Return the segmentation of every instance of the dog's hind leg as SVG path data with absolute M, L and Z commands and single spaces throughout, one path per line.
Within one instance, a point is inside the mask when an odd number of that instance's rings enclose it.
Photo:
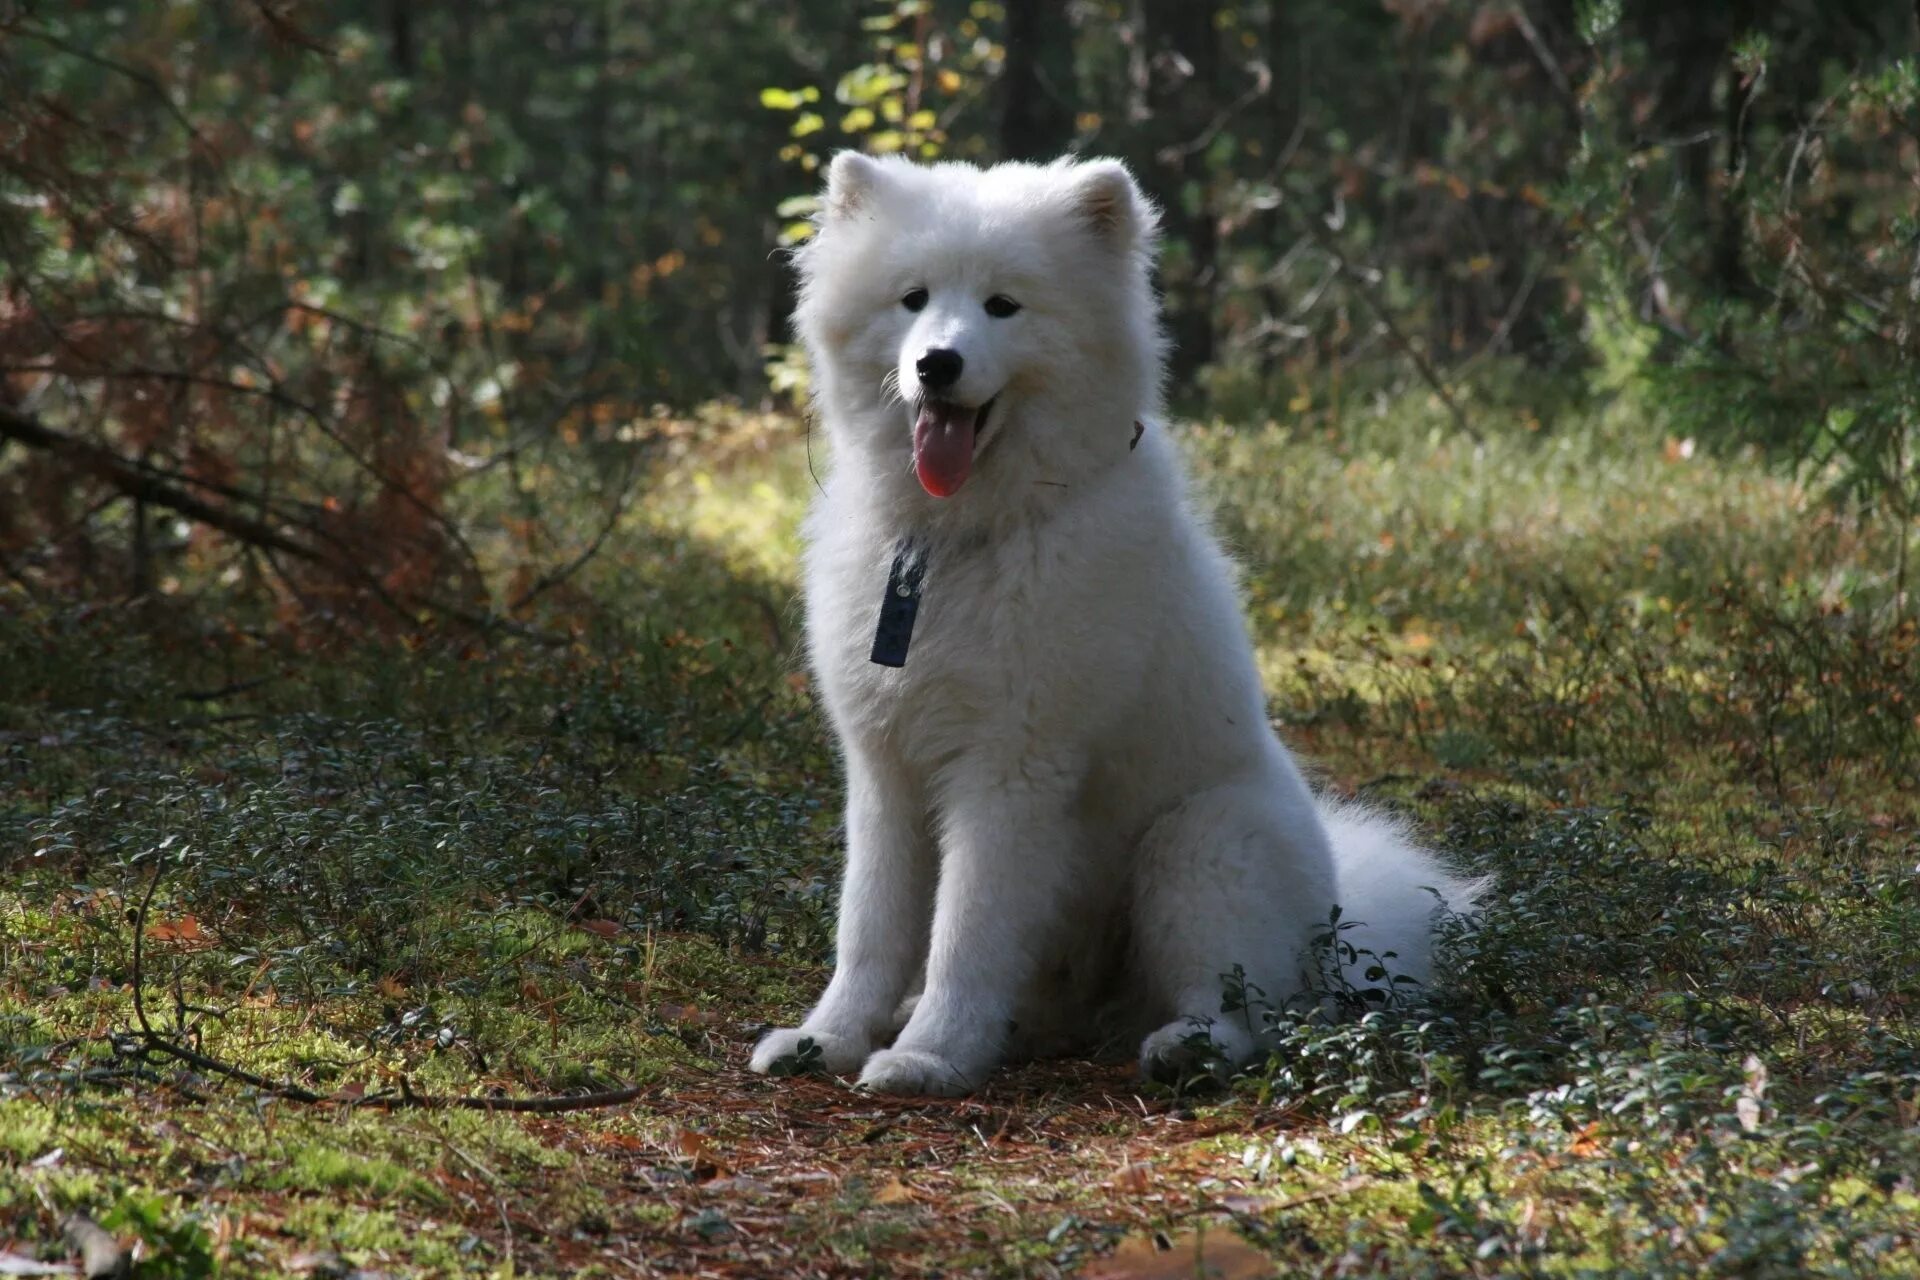
M 1277 1008 L 1295 989 L 1303 947 L 1335 896 L 1331 849 L 1303 784 L 1294 797 L 1288 779 L 1265 776 L 1198 792 L 1153 824 L 1141 841 L 1134 880 L 1134 965 L 1157 1017 L 1172 1019 L 1146 1037 L 1140 1051 L 1141 1071 L 1149 1077 L 1177 1081 L 1198 1072 L 1211 1057 L 1242 1064 L 1256 1055 L 1264 1029 L 1259 1003 Z M 1224 997 L 1237 968 L 1251 989 L 1237 994 L 1254 1005 L 1230 1010 Z

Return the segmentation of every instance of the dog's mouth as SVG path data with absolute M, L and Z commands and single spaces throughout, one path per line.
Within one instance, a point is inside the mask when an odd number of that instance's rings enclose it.
M 979 447 L 986 437 L 989 416 L 998 398 L 997 394 L 979 406 L 968 406 L 946 401 L 930 399 L 921 402 L 913 428 L 913 451 L 916 475 L 925 491 L 934 497 L 945 498 L 957 493 L 969 477 Z

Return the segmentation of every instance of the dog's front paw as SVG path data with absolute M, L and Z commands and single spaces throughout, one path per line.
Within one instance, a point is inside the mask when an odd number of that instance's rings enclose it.
M 1252 1058 L 1255 1047 L 1251 1036 L 1238 1027 L 1213 1023 L 1203 1018 L 1180 1018 L 1147 1036 L 1141 1046 L 1139 1064 L 1142 1077 L 1181 1087 L 1204 1077 L 1225 1083 L 1236 1068 Z
M 925 1051 L 898 1048 L 879 1051 L 868 1058 L 858 1081 L 860 1088 L 877 1093 L 904 1096 L 959 1096 L 971 1092 L 976 1083 L 943 1058 Z
M 804 1028 L 785 1028 L 769 1032 L 756 1046 L 750 1062 L 750 1069 L 758 1074 L 795 1075 L 818 1070 L 838 1075 L 852 1074 L 865 1059 L 870 1046 L 834 1033 Z

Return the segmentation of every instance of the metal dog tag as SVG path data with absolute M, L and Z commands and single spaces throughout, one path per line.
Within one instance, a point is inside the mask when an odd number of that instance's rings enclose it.
M 895 668 L 904 667 L 922 593 L 922 584 L 926 567 L 926 557 L 911 539 L 902 539 L 897 545 L 881 606 L 870 661 L 875 664 Z

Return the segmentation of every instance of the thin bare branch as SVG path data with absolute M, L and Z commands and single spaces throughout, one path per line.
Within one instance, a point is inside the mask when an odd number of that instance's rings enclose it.
M 1379 299 L 1371 282 L 1364 273 L 1353 266 L 1333 235 L 1318 218 L 1303 215 L 1291 205 L 1283 201 L 1280 206 L 1297 226 L 1301 227 L 1338 266 L 1342 274 L 1352 281 L 1362 301 L 1379 322 L 1391 341 L 1410 361 L 1447 410 L 1461 430 L 1477 442 L 1484 442 L 1484 435 L 1470 420 L 1425 354 L 1408 338 L 1384 303 Z

